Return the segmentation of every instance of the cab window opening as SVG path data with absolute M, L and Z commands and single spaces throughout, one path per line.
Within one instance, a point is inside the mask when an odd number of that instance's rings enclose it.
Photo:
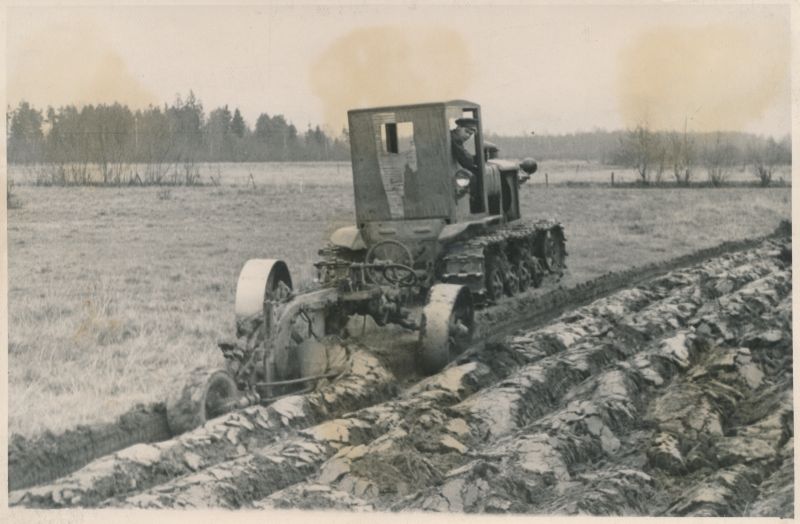
M 413 132 L 413 122 L 401 122 L 399 123 L 388 123 L 383 125 L 381 129 L 381 136 L 384 147 L 386 153 L 396 154 L 405 153 L 414 149 Z

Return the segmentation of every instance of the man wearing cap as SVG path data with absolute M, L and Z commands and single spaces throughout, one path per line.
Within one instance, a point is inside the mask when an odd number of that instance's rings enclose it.
M 457 127 L 451 130 L 451 138 L 453 154 L 456 160 L 460 166 L 474 173 L 477 169 L 475 156 L 470 153 L 463 144 L 473 136 L 477 129 L 477 119 L 473 118 L 460 118 L 455 121 Z

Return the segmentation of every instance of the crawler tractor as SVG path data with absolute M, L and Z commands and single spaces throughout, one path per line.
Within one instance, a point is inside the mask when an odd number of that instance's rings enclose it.
M 355 224 L 335 231 L 326 247 L 321 248 L 314 287 L 295 294 L 289 268 L 278 259 L 254 259 L 246 262 L 239 277 L 236 294 L 236 341 L 219 343 L 226 360 L 226 369 L 193 372 L 189 381 L 167 402 L 168 421 L 174 434 L 189 430 L 220 414 L 245 405 L 269 403 L 281 396 L 313 389 L 320 380 L 332 379 L 343 370 L 332 350 L 338 338 L 347 335 L 348 320 L 355 315 L 368 315 L 380 326 L 391 323 L 419 332 L 417 363 L 422 374 L 434 374 L 472 343 L 475 310 L 562 276 L 566 254 L 563 227 L 553 220 L 520 221 L 519 188 L 537 169 L 531 158 L 519 162 L 497 159 L 497 147 L 484 141 L 480 105 L 456 99 L 448 102 L 353 110 L 348 112 L 355 200 Z M 464 146 L 475 163 L 465 168 L 455 159 L 454 129 L 468 120 L 474 133 Z

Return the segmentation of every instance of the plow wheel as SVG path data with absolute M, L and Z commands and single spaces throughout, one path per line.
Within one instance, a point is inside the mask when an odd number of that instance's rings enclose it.
M 470 345 L 474 329 L 474 311 L 470 290 L 464 286 L 453 284 L 437 284 L 431 288 L 428 301 L 423 311 L 421 323 L 418 362 L 420 371 L 426 374 L 436 373 Z
M 552 228 L 545 233 L 539 240 L 537 248 L 537 254 L 543 262 L 545 269 L 553 273 L 562 273 L 565 268 L 565 261 L 566 253 L 564 236 L 560 229 L 556 228 Z
M 181 389 L 177 390 L 166 402 L 167 421 L 172 435 L 177 435 L 201 426 L 207 421 L 229 411 L 237 405 L 240 395 L 235 382 L 231 375 L 224 369 L 218 369 L 198 368 L 191 373 Z
M 272 359 L 265 364 L 273 371 L 273 376 L 267 380 L 282 383 L 269 386 L 265 384 L 258 386 L 258 391 L 262 398 L 272 398 L 283 395 L 292 394 L 313 390 L 320 378 L 330 378 L 343 372 L 347 364 L 347 351 L 337 336 L 328 333 L 326 327 L 328 323 L 325 308 L 306 307 L 298 309 L 287 321 L 285 330 L 280 331 L 274 345 Z
M 237 285 L 235 304 L 235 314 L 237 326 L 237 336 L 247 335 L 253 326 L 247 325 L 253 322 L 260 323 L 263 319 L 263 305 L 265 301 L 282 302 L 290 297 L 293 289 L 291 276 L 287 265 L 283 261 L 274 259 L 251 259 L 246 262 L 240 273 Z

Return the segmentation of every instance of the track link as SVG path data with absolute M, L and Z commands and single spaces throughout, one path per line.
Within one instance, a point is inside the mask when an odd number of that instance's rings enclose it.
M 542 220 L 535 222 L 517 222 L 505 225 L 494 231 L 449 245 L 441 261 L 439 278 L 444 282 L 460 284 L 469 287 L 478 303 L 486 305 L 496 302 L 504 294 L 512 297 L 530 286 L 538 287 L 544 280 L 557 281 L 566 267 L 563 261 L 567 254 L 564 245 L 566 239 L 561 224 L 553 220 Z M 555 243 L 554 248 L 560 250 L 556 261 L 548 260 L 548 237 Z

